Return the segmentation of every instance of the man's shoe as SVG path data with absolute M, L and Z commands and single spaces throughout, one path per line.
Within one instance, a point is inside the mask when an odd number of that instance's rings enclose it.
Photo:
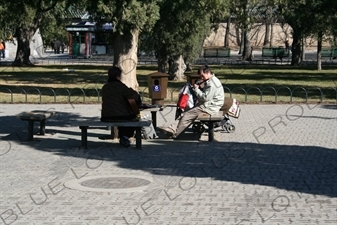
M 162 132 L 168 136 L 170 138 L 175 138 L 176 135 L 174 129 L 171 127 L 162 127 L 160 128 Z
M 125 147 L 129 147 L 131 144 L 131 143 L 128 137 L 124 136 L 122 137 L 121 137 L 119 142 L 120 142 L 121 145 Z

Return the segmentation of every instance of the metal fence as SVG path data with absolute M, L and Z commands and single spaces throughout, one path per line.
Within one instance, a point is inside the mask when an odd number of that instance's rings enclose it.
M 238 99 L 242 102 L 260 102 L 271 101 L 276 103 L 281 101 L 286 102 L 302 101 L 306 102 L 312 100 L 321 102 L 328 101 L 337 101 L 337 92 L 336 88 L 327 88 L 323 89 L 318 87 L 309 89 L 302 87 L 296 87 L 292 89 L 286 86 L 276 88 L 271 86 L 263 87 L 239 87 L 231 88 L 223 86 L 227 96 Z M 72 89 L 64 88 L 39 88 L 9 87 L 4 85 L 0 86 L 0 102 L 17 103 L 21 102 L 26 103 L 44 103 L 79 102 L 87 103 L 92 102 L 101 102 L 101 90 L 96 88 L 87 89 L 85 88 L 76 88 Z M 49 56 L 35 58 L 31 56 L 31 61 L 37 65 L 111 65 L 113 61 L 113 57 L 109 56 L 85 59 L 77 59 L 61 57 L 62 58 L 48 57 Z M 265 65 L 263 64 L 286 65 L 291 63 L 290 57 L 282 60 L 277 59 L 256 57 L 253 61 L 242 61 L 238 56 L 227 58 L 199 58 L 194 64 L 250 65 Z M 179 89 L 168 88 L 168 93 L 165 102 L 176 102 L 178 97 Z M 152 57 L 140 57 L 137 64 L 157 64 L 157 60 Z M 152 101 L 149 95 L 148 88 L 144 88 L 139 91 L 144 102 Z M 312 65 L 316 64 L 316 60 L 312 59 L 308 59 L 302 62 L 305 65 Z M 337 64 L 337 61 L 326 59 L 321 61 L 324 64 Z M 0 66 L 10 66 L 13 61 L 1 61 Z
M 337 102 L 337 88 L 327 88 L 323 89 L 318 87 L 307 89 L 303 87 L 296 87 L 292 89 L 290 87 L 284 86 L 276 88 L 271 86 L 261 87 L 236 87 L 231 89 L 223 85 L 226 96 L 237 99 L 244 103 L 255 102 L 273 102 L 277 103 L 281 101 L 290 103 L 299 101 L 306 102 L 310 101 L 321 102 Z M 60 88 L 56 89 L 50 88 L 29 88 L 17 87 L 13 88 L 3 87 L 0 86 L 0 95 L 1 103 L 80 103 L 101 103 L 101 89 L 93 88 L 89 89 L 79 88 L 67 89 L 69 88 Z M 179 89 L 175 88 L 169 88 L 167 92 L 167 97 L 163 100 L 166 102 L 176 102 L 179 94 Z M 150 102 L 151 100 L 149 93 L 148 88 L 144 88 L 139 90 L 143 102 Z
M 244 61 L 237 59 L 210 58 L 200 58 L 193 63 L 199 65 L 205 64 L 212 65 L 291 65 L 291 59 L 280 60 L 265 58 L 257 59 L 250 61 Z M 99 58 L 97 59 L 93 58 L 91 59 L 49 59 L 43 60 L 39 59 L 33 60 L 34 64 L 41 65 L 112 65 L 113 58 L 107 58 L 103 59 Z M 141 59 L 141 57 L 138 61 L 138 65 L 157 65 L 158 61 L 154 59 Z M 313 59 L 303 60 L 302 63 L 304 65 L 316 65 L 317 61 Z M 337 61 L 330 60 L 322 60 L 322 65 L 337 65 Z
M 283 60 L 270 58 L 266 58 L 258 57 L 251 61 L 242 61 L 240 57 L 222 58 L 203 58 L 201 57 L 194 62 L 194 64 L 199 65 L 205 64 L 212 65 L 291 65 L 291 58 L 284 58 Z M 85 59 L 77 58 L 60 58 L 38 57 L 32 57 L 31 55 L 30 59 L 33 64 L 38 65 L 69 65 L 67 66 L 76 65 L 112 65 L 113 61 L 113 57 L 110 56 Z M 138 65 L 155 65 L 159 62 L 155 58 L 149 57 L 139 57 L 138 60 Z M 322 65 L 337 65 L 337 60 L 330 59 L 326 58 L 322 58 Z M 317 65 L 317 60 L 313 58 L 309 58 L 302 61 L 302 65 Z M 0 61 L 0 66 L 10 66 L 13 61 L 9 60 Z

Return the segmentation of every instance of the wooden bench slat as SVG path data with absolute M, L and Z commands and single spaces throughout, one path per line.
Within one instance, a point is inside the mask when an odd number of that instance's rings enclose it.
M 223 118 L 223 113 L 224 112 L 220 111 L 216 114 L 210 115 L 206 113 L 203 113 L 198 116 L 196 120 L 203 121 L 221 121 Z
M 47 111 L 35 110 L 34 111 L 28 112 L 23 112 L 16 115 L 16 117 L 22 120 L 30 120 L 39 121 L 50 118 L 50 117 L 54 116 L 56 112 Z
M 140 127 L 149 126 L 151 125 L 151 121 L 126 121 L 110 122 L 106 122 L 91 120 L 87 120 L 85 121 L 74 121 L 70 122 L 70 125 L 73 126 L 84 126 L 93 127 L 91 126 L 100 127 L 112 126 L 129 127 Z

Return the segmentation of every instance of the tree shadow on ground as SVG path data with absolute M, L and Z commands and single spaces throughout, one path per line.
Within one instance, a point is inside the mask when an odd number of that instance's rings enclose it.
M 273 144 L 261 144 L 245 142 L 212 142 L 192 140 L 184 140 L 174 141 L 162 138 L 147 141 L 143 141 L 143 150 L 137 150 L 133 147 L 123 148 L 119 144 L 108 141 L 98 141 L 97 137 L 103 133 L 89 132 L 89 149 L 79 149 L 80 141 L 80 129 L 67 130 L 68 123 L 81 117 L 76 114 L 61 113 L 58 116 L 47 122 L 47 132 L 59 133 L 46 139 L 29 142 L 19 139 L 17 135 L 9 134 L 2 130 L 1 142 L 14 142 L 34 148 L 38 151 L 42 151 L 57 155 L 77 159 L 96 160 L 102 163 L 111 161 L 118 167 L 135 171 L 139 170 L 156 175 L 162 175 L 176 177 L 192 177 L 197 183 L 199 178 L 208 178 L 225 182 L 236 182 L 244 184 L 267 186 L 295 192 L 299 195 L 303 193 L 333 197 L 337 197 L 337 168 L 336 164 L 337 156 L 336 149 L 314 146 L 283 145 Z M 13 125 L 12 129 L 19 133 L 27 123 L 8 117 L 0 117 L 0 124 L 6 122 Z

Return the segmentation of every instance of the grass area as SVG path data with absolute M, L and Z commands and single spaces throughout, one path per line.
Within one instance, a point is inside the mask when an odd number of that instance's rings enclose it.
M 218 65 L 211 67 L 213 71 L 222 82 L 227 96 L 231 96 L 242 102 L 252 103 L 257 102 L 302 102 L 308 99 L 308 101 L 319 102 L 321 98 L 325 103 L 336 103 L 337 75 L 337 66 L 325 66 L 323 71 L 317 71 L 315 67 L 305 66 L 299 67 L 271 65 Z M 44 103 L 51 102 L 98 102 L 100 96 L 99 91 L 106 82 L 108 66 L 82 65 L 67 66 L 61 65 L 52 65 L 48 66 L 26 67 L 21 68 L 13 67 L 4 67 L 0 69 L 0 102 L 40 102 Z M 137 78 L 139 85 L 139 91 L 143 96 L 145 102 L 149 102 L 147 75 L 156 71 L 157 65 L 141 65 L 137 67 Z M 172 102 L 176 101 L 179 89 L 183 86 L 186 81 L 169 81 L 166 101 Z M 197 66 L 194 71 L 185 74 L 191 74 L 196 73 Z

